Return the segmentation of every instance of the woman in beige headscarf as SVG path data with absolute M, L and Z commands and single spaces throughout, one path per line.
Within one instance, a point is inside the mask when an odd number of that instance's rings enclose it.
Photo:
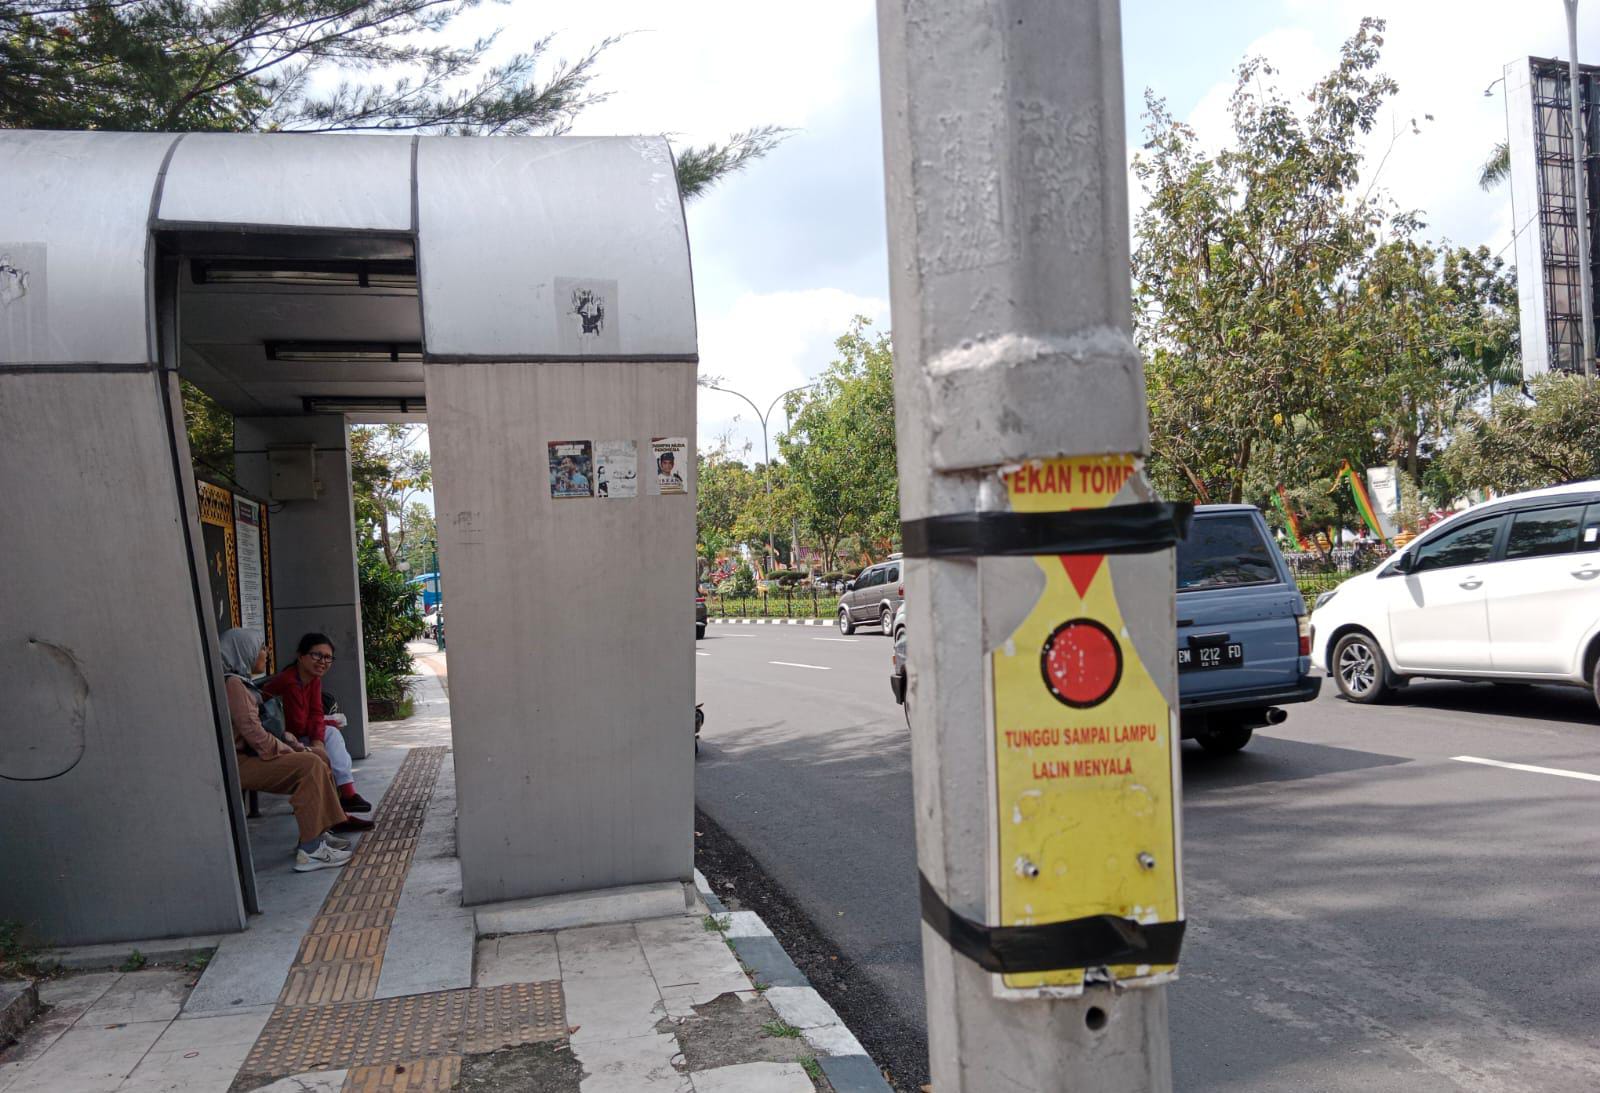
M 251 679 L 265 671 L 266 651 L 261 633 L 236 627 L 223 634 L 220 641 L 241 789 L 288 795 L 300 831 L 294 870 L 302 872 L 341 866 L 352 856 L 346 841 L 326 835 L 330 830 L 343 832 L 371 829 L 372 822 L 348 817 L 340 804 L 329 766 L 312 751 L 274 736 L 262 726 L 259 715 L 260 693 Z

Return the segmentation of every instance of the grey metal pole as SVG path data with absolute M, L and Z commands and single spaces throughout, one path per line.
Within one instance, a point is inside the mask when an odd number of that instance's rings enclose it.
M 1587 181 L 1586 176 L 1587 130 L 1582 117 L 1580 67 L 1577 48 L 1577 0 L 1564 0 L 1567 19 L 1569 54 L 1569 91 L 1574 160 L 1573 175 L 1575 190 L 1581 302 L 1583 373 L 1592 379 L 1595 375 L 1596 361 L 1592 274 L 1590 254 L 1590 226 L 1587 205 Z
M 1131 300 L 1119 8 L 1117 0 L 878 0 L 902 521 L 1003 509 L 1009 504 L 997 471 L 1035 458 L 1147 453 L 1148 438 L 1142 363 L 1130 336 Z M 911 559 L 905 568 L 914 699 L 911 718 L 918 861 L 929 888 L 958 916 L 989 924 L 990 891 L 1005 880 L 991 842 L 997 831 L 990 744 L 986 630 L 1008 631 L 1017 611 L 1013 586 L 992 583 L 997 572 L 1045 581 L 1033 560 L 931 557 Z M 1081 1093 L 1162 1093 L 1171 1089 L 1165 989 L 1087 987 L 1081 997 L 999 998 L 995 978 L 924 923 L 923 944 L 933 1087 L 941 1093 L 1020 1093 L 1062 1088 Z M 1143 662 L 1168 702 L 1175 705 L 1171 552 L 1144 556 L 1145 595 L 1123 595 L 1128 628 L 1148 635 Z

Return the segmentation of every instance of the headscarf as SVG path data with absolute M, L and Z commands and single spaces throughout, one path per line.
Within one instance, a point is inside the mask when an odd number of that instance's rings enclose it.
M 234 627 L 224 633 L 220 640 L 221 657 L 226 674 L 238 676 L 249 682 L 254 673 L 254 665 L 264 644 L 264 636 L 258 631 Z

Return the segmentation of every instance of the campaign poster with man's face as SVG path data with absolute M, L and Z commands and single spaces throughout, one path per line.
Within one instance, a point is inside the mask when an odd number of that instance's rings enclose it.
M 551 496 L 556 499 L 573 498 L 589 498 L 594 496 L 593 448 L 591 440 L 548 442 L 550 485 Z
M 686 480 L 687 437 L 658 437 L 651 440 L 651 452 L 655 465 L 652 481 L 652 493 L 659 495 L 682 495 L 687 493 Z

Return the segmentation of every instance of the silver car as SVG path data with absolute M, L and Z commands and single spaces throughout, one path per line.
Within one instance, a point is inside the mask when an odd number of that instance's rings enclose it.
M 841 633 L 847 635 L 853 634 L 857 625 L 878 625 L 886 636 L 891 634 L 895 615 L 904 598 L 900 555 L 891 555 L 890 560 L 864 568 L 856 579 L 848 583 L 838 605 L 838 620 Z

